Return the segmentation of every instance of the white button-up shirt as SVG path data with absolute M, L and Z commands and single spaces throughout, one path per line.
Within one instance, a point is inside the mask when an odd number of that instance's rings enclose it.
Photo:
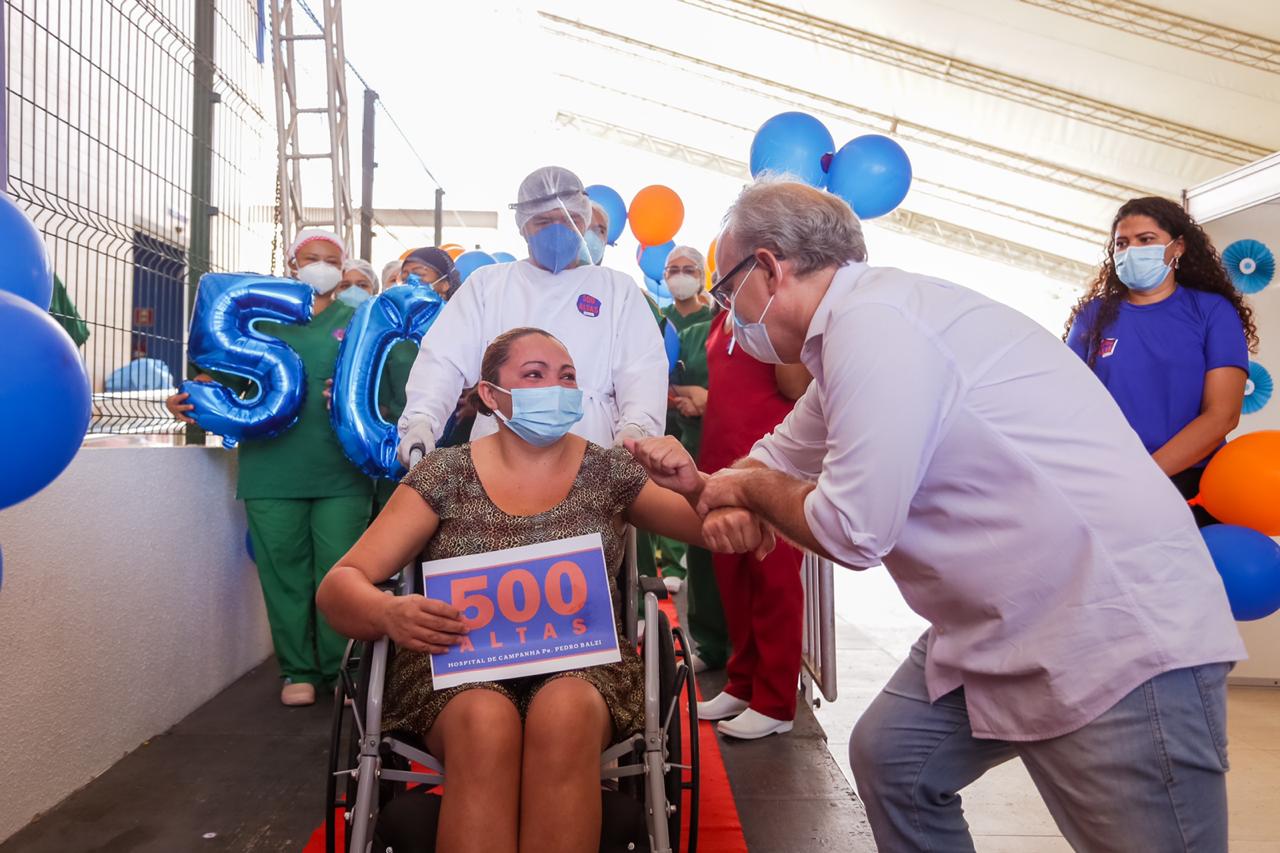
M 782 426 L 754 446 L 750 457 L 816 484 L 803 508 L 812 533 L 836 560 L 855 569 L 885 564 L 912 609 L 930 621 L 926 674 L 931 701 L 963 685 L 974 735 L 1009 740 L 1041 740 L 1070 732 L 1093 720 L 1146 680 L 1171 669 L 1245 658 L 1223 588 L 1188 506 L 1151 458 L 1104 387 L 1063 343 L 1015 310 L 952 283 L 891 269 L 851 263 L 838 271 L 807 332 L 801 358 L 816 379 Z
M 494 337 L 515 327 L 540 327 L 564 343 L 575 363 L 578 386 L 584 391 L 584 417 L 570 431 L 601 446 L 611 447 L 617 428 L 632 423 L 648 435 L 661 435 L 665 428 L 668 367 L 661 334 L 639 286 L 624 273 L 597 266 L 584 266 L 553 274 L 524 261 L 478 268 L 448 303 L 424 337 L 406 386 L 406 406 L 398 423 L 402 433 L 415 418 L 429 422 L 438 441 L 463 389 L 478 383 L 483 353 Z M 496 431 L 493 417 L 477 417 L 471 436 L 472 440 Z

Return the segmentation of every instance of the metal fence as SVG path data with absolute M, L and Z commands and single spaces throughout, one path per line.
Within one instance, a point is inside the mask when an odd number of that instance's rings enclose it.
M 827 701 L 835 702 L 838 694 L 835 631 L 833 562 L 805 551 L 801 569 L 801 578 L 804 591 L 804 614 L 802 640 L 802 667 L 801 681 L 805 698 L 812 706 L 817 704 L 813 690 L 815 686 Z
M 275 137 L 271 98 L 270 48 L 261 0 L 3 0 L 7 191 L 44 234 L 58 280 L 51 313 L 78 342 L 94 387 L 93 433 L 149 433 L 181 431 L 165 412 L 162 401 L 186 375 L 184 343 L 195 282 L 204 271 L 266 270 L 271 266 L 275 201 Z

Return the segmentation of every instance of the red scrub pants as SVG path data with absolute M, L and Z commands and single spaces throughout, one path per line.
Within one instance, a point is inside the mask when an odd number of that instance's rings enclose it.
M 727 667 L 726 692 L 749 703 L 752 710 L 776 720 L 793 720 L 796 712 L 798 680 L 801 667 L 801 650 L 803 623 L 803 591 L 800 575 L 802 552 L 779 540 L 777 547 L 761 562 L 749 554 L 713 554 L 713 565 L 723 605 L 732 652 Z

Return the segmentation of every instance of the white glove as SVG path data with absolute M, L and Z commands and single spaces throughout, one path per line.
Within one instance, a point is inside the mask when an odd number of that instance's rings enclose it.
M 417 419 L 410 422 L 407 428 L 401 433 L 399 443 L 397 447 L 397 456 L 402 465 L 407 468 L 411 467 L 410 456 L 415 445 L 421 448 L 424 454 L 429 452 L 435 448 L 434 431 L 430 422 L 424 419 Z
M 638 441 L 648 437 L 648 433 L 646 432 L 638 425 L 629 423 L 624 425 L 617 431 L 614 441 L 614 446 L 619 447 L 623 446 L 624 441 L 629 438 Z

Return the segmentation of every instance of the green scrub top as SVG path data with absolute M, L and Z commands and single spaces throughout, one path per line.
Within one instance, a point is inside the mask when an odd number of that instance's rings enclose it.
M 59 277 L 54 275 L 54 287 L 49 312 L 74 341 L 77 347 L 83 346 L 90 336 L 89 328 L 78 312 L 63 283 Z
M 680 332 L 680 358 L 685 365 L 677 384 L 698 386 L 708 388 L 709 378 L 706 354 L 706 344 L 711 326 L 710 321 L 691 324 Z M 677 411 L 675 416 L 681 442 L 696 461 L 699 454 L 702 424 L 702 417 L 690 418 L 685 416 Z
M 332 379 L 341 339 L 355 310 L 340 302 L 335 302 L 305 325 L 295 325 L 262 322 L 255 324 L 258 330 L 289 345 L 303 361 L 306 378 L 306 390 L 299 418 L 293 426 L 279 435 L 269 439 L 242 441 L 239 446 L 239 471 L 237 494 L 238 499 L 301 499 L 372 495 L 372 481 L 347 459 L 331 426 L 324 393 L 326 380 Z M 230 387 L 247 388 L 249 383 L 238 377 L 214 376 Z
M 385 363 L 378 394 L 380 411 L 386 421 L 394 425 L 402 414 L 407 402 L 406 387 L 410 372 L 419 352 L 418 345 L 406 339 L 394 345 L 388 355 Z
M 681 314 L 674 303 L 662 309 L 662 315 L 674 325 L 678 332 L 682 332 L 695 324 L 709 322 L 713 316 L 712 308 L 704 305 L 694 312 L 686 316 Z

